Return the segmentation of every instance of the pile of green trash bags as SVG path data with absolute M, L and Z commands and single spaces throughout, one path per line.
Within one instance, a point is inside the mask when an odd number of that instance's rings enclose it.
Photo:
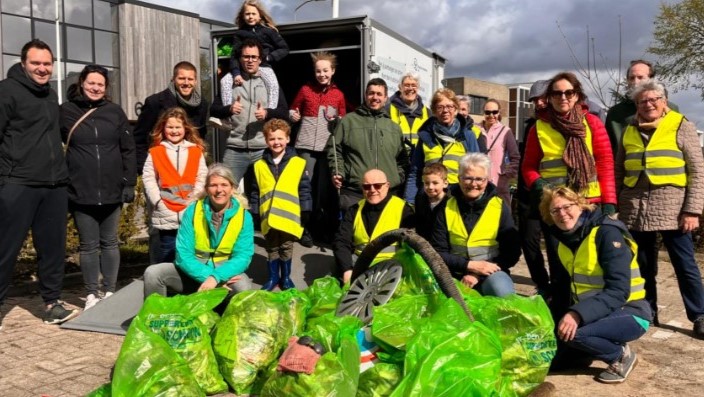
M 458 303 L 443 295 L 426 263 L 405 244 L 394 257 L 403 265 L 403 278 L 393 297 L 387 304 L 375 308 L 370 330 L 374 353 L 373 365 L 360 366 L 360 356 L 369 347 L 361 341 L 365 326 L 357 317 L 335 315 L 338 303 L 345 292 L 334 278 L 319 278 L 305 291 L 289 290 L 283 292 L 249 291 L 234 295 L 220 319 L 212 310 L 225 298 L 227 290 L 219 289 L 169 298 L 150 296 L 130 327 L 115 365 L 112 382 L 92 392 L 89 396 L 204 396 L 231 391 L 238 395 L 281 396 L 391 397 L 430 396 L 525 396 L 543 382 L 556 348 L 552 318 L 542 298 L 513 296 L 503 298 L 483 297 L 457 283 L 476 320 L 472 322 Z M 278 360 L 292 335 L 309 336 L 323 345 L 325 350 L 312 374 L 277 371 Z

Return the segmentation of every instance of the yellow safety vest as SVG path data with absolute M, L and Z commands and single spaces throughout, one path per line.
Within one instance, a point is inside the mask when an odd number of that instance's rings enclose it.
M 469 260 L 486 260 L 490 261 L 497 257 L 499 253 L 499 248 L 497 239 L 503 203 L 501 198 L 495 196 L 489 200 L 471 233 L 469 235 L 463 221 L 459 209 L 456 197 L 451 197 L 446 204 L 445 213 L 451 249 L 451 253 L 467 258 Z
M 575 255 L 568 247 L 560 242 L 558 246 L 558 255 L 562 264 L 572 278 L 571 287 L 574 301 L 578 302 L 593 296 L 602 291 L 605 285 L 603 270 L 599 263 L 596 242 L 596 233 L 600 227 L 594 227 L 587 238 L 585 238 L 578 248 Z M 631 276 L 629 301 L 645 299 L 645 280 L 641 277 L 637 259 L 637 244 L 629 237 L 624 237 L 633 255 L 630 265 Z
M 540 176 L 555 186 L 565 186 L 567 179 L 567 167 L 564 162 L 563 155 L 566 145 L 566 141 L 563 135 L 554 129 L 550 124 L 539 119 L 536 123 L 536 130 L 540 145 L 543 152 L 543 157 L 540 163 Z M 600 185 L 595 174 L 587 188 L 579 192 L 587 198 L 592 198 L 601 197 Z M 592 133 L 585 118 L 583 122 L 586 131 L 585 142 L 588 148 L 589 154 L 593 156 L 592 139 Z
M 623 135 L 622 144 L 625 150 L 625 159 L 624 166 L 625 170 L 624 185 L 634 188 L 643 170 L 648 178 L 651 184 L 660 186 L 665 185 L 671 185 L 679 187 L 686 187 L 688 183 L 683 152 L 677 147 L 677 132 L 685 116 L 670 110 L 661 121 L 645 148 L 639 131 L 635 126 L 629 125 Z
M 307 161 L 297 156 L 290 158 L 278 179 L 275 178 L 265 160 L 261 159 L 254 163 L 255 176 L 259 186 L 259 212 L 261 219 L 261 231 L 265 236 L 271 228 L 288 233 L 298 238 L 302 236 L 304 228 L 301 224 L 301 212 L 298 191 L 301 178 Z
M 230 258 L 233 249 L 243 225 L 244 219 L 244 208 L 240 205 L 235 215 L 231 218 L 223 235 L 217 247 L 211 247 L 209 227 L 210 220 L 205 215 L 203 205 L 205 199 L 197 200 L 194 215 L 194 227 L 196 256 L 202 263 L 206 263 L 212 259 L 215 265 Z
M 463 143 L 458 141 L 443 147 L 440 143 L 431 148 L 424 143 L 422 143 L 425 161 L 424 164 L 426 166 L 432 163 L 440 162 L 448 169 L 448 183 L 453 184 L 459 183 L 459 178 L 458 174 L 459 170 L 459 161 L 466 152 Z
M 390 117 L 393 122 L 399 125 L 403 135 L 404 140 L 409 140 L 414 147 L 418 140 L 418 131 L 423 124 L 429 117 L 427 108 L 423 105 L 421 117 L 415 118 L 412 126 L 410 126 L 406 117 L 398 110 L 396 106 L 392 104 L 389 109 L 390 111 Z
M 477 140 L 480 138 L 481 134 L 481 128 L 476 125 L 473 125 L 471 129 L 474 133 Z
M 353 224 L 353 242 L 356 255 L 360 255 L 368 243 L 383 233 L 400 228 L 401 221 L 405 204 L 405 201 L 393 195 L 385 206 L 373 231 L 371 237 L 367 234 L 361 214 L 366 201 L 361 199 Z M 391 258 L 395 254 L 397 243 L 384 248 L 376 257 L 374 262 L 378 262 L 379 260 Z

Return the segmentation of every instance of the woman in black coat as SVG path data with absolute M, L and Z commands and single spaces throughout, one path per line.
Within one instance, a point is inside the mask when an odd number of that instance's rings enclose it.
M 87 292 L 85 309 L 89 309 L 100 300 L 101 292 L 106 297 L 114 293 L 120 260 L 117 234 L 122 204 L 133 201 L 135 196 L 136 170 L 135 145 L 124 111 L 106 97 L 109 80 L 107 69 L 96 65 L 88 65 L 81 72 L 78 83 L 70 86 L 68 90 L 68 102 L 61 105 L 61 130 L 66 149 L 66 159 L 69 171 L 70 181 L 68 189 L 70 210 L 74 218 L 79 235 L 80 264 Z M 99 280 L 102 272 L 104 292 L 100 291 Z

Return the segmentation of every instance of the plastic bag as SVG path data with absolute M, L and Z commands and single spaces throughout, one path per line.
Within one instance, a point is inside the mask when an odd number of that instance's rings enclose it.
M 308 297 L 311 303 L 311 308 L 307 316 L 307 320 L 318 317 L 328 313 L 334 312 L 342 295 L 342 290 L 337 279 L 328 276 L 323 278 L 316 279 L 311 286 L 307 288 L 304 292 Z
M 394 299 L 384 305 L 375 308 L 372 326 L 372 335 L 375 341 L 386 353 L 393 353 L 395 349 L 405 351 L 406 345 L 411 338 L 415 335 L 425 319 L 431 316 L 430 307 L 430 297 L 426 295 L 412 295 L 408 294 Z
M 402 280 L 393 296 L 400 297 L 408 294 L 421 295 L 437 295 L 442 296 L 442 292 L 431 270 L 419 254 L 418 254 L 404 242 L 401 247 L 394 255 L 394 259 L 400 262 L 403 267 Z
M 288 338 L 304 325 L 306 311 L 309 306 L 308 298 L 299 291 L 294 289 L 279 293 L 263 291 L 246 291 L 238 294 L 233 297 L 213 332 L 213 348 L 222 375 L 237 394 L 255 394 L 259 391 L 254 388 L 261 383 L 255 384 L 257 377 L 264 373 L 279 356 L 287 344 Z
M 389 396 L 402 379 L 403 373 L 401 366 L 393 363 L 377 363 L 370 369 L 361 373 L 359 378 L 359 382 L 356 397 L 382 397 Z
M 307 324 L 303 334 L 311 337 L 322 344 L 328 352 L 337 351 L 343 337 L 350 337 L 356 340 L 356 334 L 364 325 L 362 321 L 356 317 L 352 316 L 343 316 L 339 317 L 332 313 L 327 314 L 310 320 Z
M 111 385 L 112 384 L 108 383 L 101 386 L 95 390 L 94 390 L 85 396 L 87 397 L 111 397 L 112 395 Z
M 510 295 L 502 298 L 488 297 L 467 300 L 468 304 L 476 319 L 495 332 L 500 338 L 502 346 L 502 383 L 500 389 L 501 396 L 522 396 L 527 395 L 544 381 L 556 351 L 556 341 L 554 333 L 554 324 L 550 311 L 540 296 L 526 297 L 515 295 Z
M 497 396 L 500 383 L 501 359 L 501 346 L 498 336 L 479 322 L 471 322 L 458 303 L 451 299 L 446 299 L 435 314 L 420 327 L 419 332 L 408 342 L 404 368 L 404 378 L 391 395 L 395 397 L 426 396 Z
M 354 338 L 345 334 L 341 339 L 338 349 L 336 353 L 330 351 L 324 354 L 317 363 L 313 374 L 283 372 L 277 371 L 272 375 L 261 390 L 260 397 L 297 396 L 320 396 L 355 397 L 359 378 L 359 359 L 360 351 Z

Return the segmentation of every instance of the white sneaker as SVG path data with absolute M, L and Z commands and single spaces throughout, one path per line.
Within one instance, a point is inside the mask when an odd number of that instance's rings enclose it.
M 96 305 L 100 300 L 101 299 L 97 296 L 93 294 L 89 294 L 86 298 L 86 302 L 85 304 L 84 311 L 89 309 Z
M 105 296 L 101 299 L 106 299 L 112 296 L 113 294 L 113 292 L 107 292 L 103 295 Z

